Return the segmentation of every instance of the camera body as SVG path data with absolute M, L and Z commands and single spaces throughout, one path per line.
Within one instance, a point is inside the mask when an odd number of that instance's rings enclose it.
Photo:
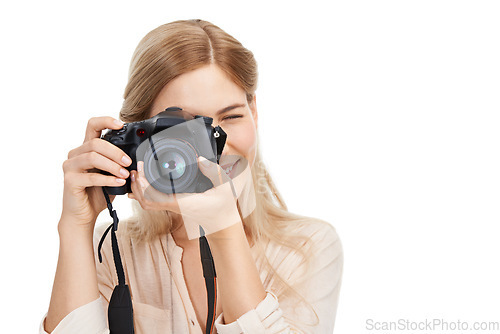
M 212 183 L 198 168 L 197 157 L 201 156 L 218 164 L 227 136 L 220 126 L 212 127 L 213 118 L 197 115 L 193 117 L 177 107 L 171 107 L 151 118 L 139 122 L 126 123 L 120 130 L 108 130 L 101 138 L 113 144 L 123 150 L 132 160 L 132 164 L 126 168 L 130 171 L 137 170 L 137 161 L 144 161 L 144 173 L 147 180 L 155 189 L 164 193 L 196 193 L 203 192 L 213 187 Z M 120 195 L 132 192 L 130 176 L 124 186 L 110 187 L 104 187 L 109 195 Z

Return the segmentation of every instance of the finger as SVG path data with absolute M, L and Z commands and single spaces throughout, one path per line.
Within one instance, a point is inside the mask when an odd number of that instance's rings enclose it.
M 126 182 L 126 180 L 121 178 L 117 178 L 114 176 L 110 176 L 98 173 L 77 173 L 71 172 L 65 174 L 64 179 L 64 183 L 69 186 L 75 188 L 83 188 L 97 186 L 107 186 L 112 187 L 123 186 Z
M 136 171 L 131 171 L 131 191 L 133 192 L 128 194 L 129 198 L 132 198 L 140 202 L 144 202 L 144 192 L 140 184 L 137 180 L 138 176 Z
M 91 118 L 88 122 L 84 142 L 96 138 L 100 138 L 102 130 L 107 129 L 112 129 L 116 130 L 122 128 L 124 123 L 114 118 L 107 116 L 102 117 L 97 117 Z
M 131 198 L 137 200 L 143 209 L 148 210 L 154 209 L 154 202 L 152 202 L 145 198 L 145 186 L 138 180 L 139 176 L 137 171 L 131 171 L 131 189 L 132 193 L 129 193 L 129 198 Z
M 104 156 L 125 167 L 129 166 L 132 162 L 132 160 L 123 150 L 107 141 L 99 138 L 95 138 L 86 142 L 80 146 L 70 151 L 68 155 L 68 159 L 72 158 L 79 155 L 89 152 L 96 152 Z
M 128 197 L 136 200 L 140 203 L 142 208 L 146 209 L 161 210 L 167 210 L 177 212 L 179 211 L 176 203 L 175 194 L 165 194 L 160 192 L 152 187 L 145 178 L 141 177 L 137 171 L 131 171 L 131 188 L 132 192 Z
M 250 168 L 248 166 L 243 172 L 238 175 L 233 179 L 233 183 L 237 198 L 238 198 L 238 204 L 242 217 L 245 218 L 251 214 L 255 210 L 256 204 L 255 189 L 253 184 L 253 180 Z
M 214 186 L 220 185 L 231 180 L 222 168 L 217 164 L 201 156 L 197 158 L 198 162 L 198 165 L 203 174 L 210 179 Z
M 147 194 L 146 193 L 150 187 L 152 191 L 150 191 L 148 192 L 150 196 L 148 197 L 151 197 L 151 193 L 153 191 L 157 191 L 149 184 L 149 182 L 146 177 L 144 171 L 144 162 L 142 161 L 138 161 L 137 163 L 137 167 L 136 182 L 138 182 L 140 187 L 142 190 L 143 194 Z M 145 196 L 145 198 L 147 197 L 149 196 Z
M 183 195 L 178 193 L 177 194 L 175 187 L 175 182 L 170 184 L 170 190 L 173 192 L 168 194 L 167 193 L 158 191 L 154 187 L 150 185 L 145 175 L 144 166 L 144 162 L 142 161 L 138 161 L 137 164 L 138 175 L 138 179 L 141 184 L 145 184 L 144 190 L 146 191 L 150 188 L 155 191 L 152 192 L 159 192 L 164 195 L 163 197 L 161 196 L 157 196 L 163 199 L 165 195 L 166 196 L 170 196 L 170 198 L 166 198 L 166 201 L 170 202 L 174 202 L 177 198 L 174 196 L 178 196 Z M 170 182 L 174 181 L 170 180 Z
M 238 164 L 234 177 L 232 179 L 233 184 L 235 188 L 237 197 L 240 197 L 241 192 L 248 187 L 253 188 L 253 179 L 251 171 L 251 168 L 246 159 L 241 159 Z
M 146 190 L 148 186 L 147 180 L 143 179 L 141 179 L 140 174 L 136 171 L 132 171 L 133 178 L 133 180 L 131 175 L 132 184 L 131 184 L 133 192 L 139 200 L 145 198 L 144 195 Z
M 164 193 L 156 189 L 150 184 L 145 175 L 144 168 L 144 161 L 137 161 L 137 172 L 138 170 L 137 178 L 137 182 L 139 182 L 144 194 L 144 198 L 151 201 L 158 203 L 167 204 L 171 204 L 176 202 L 176 194 L 170 194 Z
M 129 177 L 129 172 L 123 167 L 112 160 L 94 151 L 78 155 L 73 158 L 66 160 L 63 164 L 63 170 L 65 173 L 70 172 L 74 172 L 81 173 L 95 168 L 99 170 L 106 171 L 114 175 L 119 178 L 123 178 L 125 179 Z
M 142 191 L 144 193 L 149 185 L 149 183 L 146 178 L 144 172 L 144 162 L 142 161 L 138 161 L 137 164 L 137 169 L 136 180 Z

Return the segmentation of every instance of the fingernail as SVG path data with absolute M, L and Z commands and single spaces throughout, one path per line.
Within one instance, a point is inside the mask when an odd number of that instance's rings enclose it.
M 133 173 L 131 173 L 131 181 L 134 182 L 135 182 L 135 174 Z
M 114 122 L 116 125 L 121 126 L 125 123 L 117 119 L 115 119 Z
M 122 168 L 120 171 L 120 174 L 125 177 L 128 177 L 129 174 L 128 171 Z
M 122 159 L 121 159 L 124 164 L 128 165 L 132 163 L 132 160 L 127 156 L 123 156 Z
M 201 156 L 200 155 L 199 160 L 200 162 L 203 166 L 208 168 L 209 166 L 210 168 L 210 162 L 205 158 Z
M 116 179 L 115 179 L 117 183 L 122 184 L 126 182 L 126 180 L 118 178 Z

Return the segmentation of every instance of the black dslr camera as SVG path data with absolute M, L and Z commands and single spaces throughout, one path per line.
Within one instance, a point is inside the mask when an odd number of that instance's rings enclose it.
M 108 130 L 101 138 L 119 147 L 132 159 L 132 164 L 126 168 L 130 171 L 137 169 L 137 161 L 144 161 L 144 174 L 149 183 L 157 190 L 164 193 L 198 193 L 203 192 L 213 187 L 212 183 L 198 168 L 197 157 L 201 156 L 215 163 L 219 162 L 227 136 L 220 126 L 212 127 L 212 118 L 198 115 L 193 117 L 176 107 L 171 107 L 151 118 L 146 120 L 124 124 L 123 128 L 118 130 Z M 109 195 L 121 195 L 131 192 L 131 181 L 129 176 L 124 186 L 110 187 L 104 187 Z

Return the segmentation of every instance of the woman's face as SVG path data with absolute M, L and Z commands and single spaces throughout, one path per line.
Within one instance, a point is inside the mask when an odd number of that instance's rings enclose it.
M 257 128 L 257 112 L 255 99 L 249 104 L 244 90 L 233 82 L 217 65 L 211 64 L 181 75 L 170 82 L 163 88 L 153 103 L 149 117 L 153 117 L 169 107 L 179 107 L 189 114 L 207 116 L 213 118 L 212 126 L 220 125 L 227 134 L 227 138 L 220 161 L 220 166 L 228 172 L 231 178 L 235 175 L 237 167 L 234 172 L 232 166 L 243 156 L 251 167 L 255 161 L 257 138 L 256 134 Z

